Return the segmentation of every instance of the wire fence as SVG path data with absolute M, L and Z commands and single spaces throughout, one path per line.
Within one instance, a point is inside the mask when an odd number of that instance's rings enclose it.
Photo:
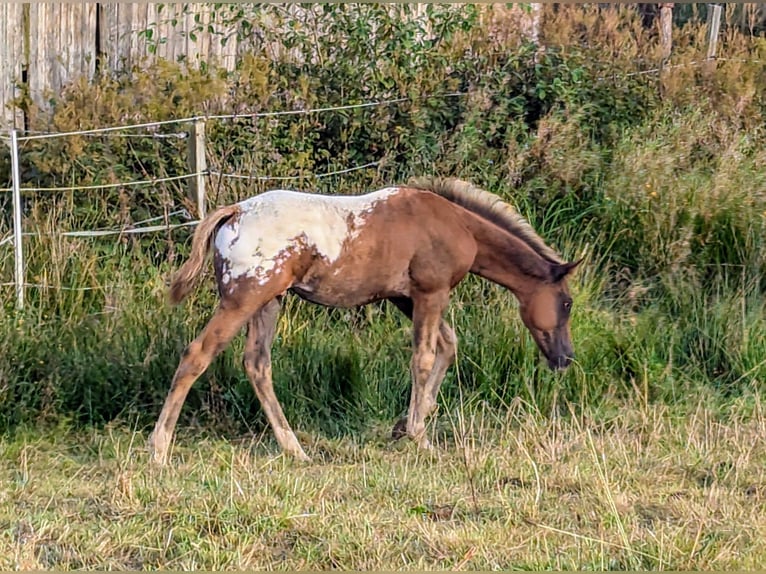
M 208 174 L 223 178 L 256 181 L 296 181 L 306 179 L 304 175 L 288 176 L 271 176 L 249 175 L 226 173 L 210 170 Z M 334 171 L 317 174 L 313 174 L 314 178 L 319 179 L 346 174 L 379 166 L 381 162 L 379 160 L 361 165 Z
M 104 190 L 127 187 L 149 185 L 156 185 L 161 183 L 185 180 L 198 176 L 199 172 L 181 175 L 143 180 L 104 184 L 73 186 L 45 187 L 20 187 L 21 191 L 26 192 L 64 192 L 85 191 Z
M 185 209 L 150 218 L 124 226 L 105 229 L 78 230 L 49 232 L 41 231 L 26 231 L 21 228 L 21 194 L 94 192 L 179 182 L 191 185 L 196 182 L 200 215 L 204 215 L 204 178 L 216 177 L 220 180 L 269 181 L 297 181 L 309 178 L 322 179 L 379 167 L 382 161 L 378 160 L 326 172 L 285 176 L 280 175 L 231 173 L 207 169 L 204 148 L 204 127 L 207 120 L 230 121 L 330 113 L 392 105 L 414 101 L 407 97 L 396 98 L 313 108 L 267 112 L 203 115 L 156 121 L 62 132 L 14 131 L 9 138 L 1 136 L 10 143 L 13 163 L 18 166 L 21 145 L 27 142 L 81 136 L 94 137 L 98 136 L 187 139 L 194 136 L 194 128 L 201 126 L 202 146 L 188 172 L 171 176 L 108 183 L 54 186 L 23 186 L 17 173 L 12 173 L 12 188 L 0 188 L 0 193 L 13 193 L 14 229 L 12 234 L 0 240 L 0 247 L 11 244 L 14 250 L 15 268 L 14 282 L 0 282 L 0 287 L 15 287 L 18 307 L 24 307 L 24 290 L 30 288 L 76 291 L 92 291 L 100 288 L 68 286 L 26 281 L 23 254 L 23 238 L 51 236 L 81 238 L 98 238 L 166 232 L 196 226 L 202 218 L 196 219 Z M 460 97 L 469 95 L 463 91 L 423 96 L 419 99 Z M 174 133 L 160 133 L 153 130 L 169 126 L 183 126 L 188 130 Z M 171 224 L 171 218 L 182 216 L 186 221 Z M 129 133 L 137 130 L 143 130 L 148 133 Z
M 663 66 L 632 72 L 615 74 L 620 77 L 631 77 L 645 75 L 657 74 L 677 69 L 700 66 L 714 62 L 734 62 L 756 64 L 765 64 L 766 60 L 754 59 L 717 57 L 713 58 L 708 58 L 673 64 L 669 63 Z M 598 79 L 603 80 L 613 78 L 614 76 L 603 76 Z
M 75 287 L 44 283 L 23 283 L 22 286 L 26 288 L 53 289 L 64 291 L 99 291 L 107 289 L 112 286 Z M 4 283 L 0 283 L 0 287 L 17 287 L 17 282 L 6 282 Z
M 408 96 L 394 99 L 381 100 L 352 104 L 314 108 L 288 110 L 269 112 L 247 112 L 228 114 L 201 115 L 143 123 L 78 130 L 66 132 L 24 132 L 29 135 L 19 135 L 17 141 L 21 142 L 63 137 L 101 135 L 129 130 L 158 128 L 171 125 L 190 124 L 198 121 L 221 120 L 257 119 L 299 115 L 305 115 L 376 107 L 412 101 Z M 421 97 L 421 99 L 436 98 L 458 97 L 468 95 L 464 92 L 452 92 Z M 186 135 L 172 134 L 156 134 L 156 137 L 187 137 Z
M 22 186 L 17 172 L 12 173 L 12 188 L 0 188 L 0 193 L 13 193 L 14 233 L 0 240 L 0 247 L 12 244 L 16 263 L 14 282 L 0 283 L 0 287 L 16 287 L 17 307 L 23 307 L 23 293 L 25 288 L 57 288 L 69 290 L 93 290 L 97 288 L 78 288 L 26 282 L 24 276 L 23 247 L 21 238 L 56 235 L 64 237 L 89 238 L 109 237 L 164 232 L 197 225 L 201 219 L 194 219 L 185 209 L 151 218 L 126 226 L 104 229 L 63 231 L 52 233 L 22 231 L 21 226 L 21 193 L 64 193 L 89 192 L 156 185 L 166 183 L 183 182 L 196 189 L 198 209 L 204 215 L 204 180 L 211 176 L 224 180 L 261 181 L 297 181 L 309 178 L 321 179 L 381 167 L 380 160 L 317 174 L 283 175 L 231 173 L 207 169 L 204 150 L 204 122 L 211 120 L 232 121 L 330 113 L 415 102 L 409 96 L 332 106 L 267 112 L 260 111 L 225 114 L 200 115 L 164 120 L 62 132 L 21 131 L 15 130 L 8 135 L 0 133 L 0 139 L 11 145 L 12 163 L 18 168 L 20 145 L 26 142 L 81 136 L 95 137 L 104 136 L 127 138 L 187 139 L 194 135 L 195 126 L 202 129 L 202 147 L 188 172 L 177 175 L 120 182 L 49 187 L 36 186 L 28 187 Z M 624 77 L 655 74 L 682 67 L 699 66 L 712 61 L 737 61 L 760 64 L 762 60 L 738 59 L 713 57 L 620 74 Z M 456 98 L 468 96 L 470 92 L 450 92 L 419 96 L 419 102 L 437 98 Z M 171 133 L 163 133 L 155 130 L 168 126 L 183 126 L 187 130 Z M 180 223 L 170 223 L 169 219 L 180 215 L 188 220 Z M 163 224 L 145 225 L 163 219 Z M 603 76 L 600 80 L 610 80 L 613 76 Z M 129 133 L 141 129 L 146 133 Z

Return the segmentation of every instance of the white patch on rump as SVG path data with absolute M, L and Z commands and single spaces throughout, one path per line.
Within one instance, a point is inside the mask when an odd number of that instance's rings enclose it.
M 288 257 L 288 250 L 301 244 L 316 249 L 317 253 L 331 263 L 339 257 L 344 243 L 353 237 L 377 204 L 400 190 L 396 187 L 389 187 L 368 194 L 356 196 L 335 196 L 304 193 L 286 190 L 273 190 L 240 202 L 240 214 L 219 228 L 214 244 L 223 264 L 222 283 L 227 284 L 232 280 L 242 277 L 256 278 L 261 285 L 265 284 L 273 271 L 281 269 Z M 354 230 L 348 226 L 352 219 Z

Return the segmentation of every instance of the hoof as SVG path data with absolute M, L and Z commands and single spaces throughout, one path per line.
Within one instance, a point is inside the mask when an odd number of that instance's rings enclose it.
M 391 433 L 391 438 L 394 440 L 399 440 L 407 436 L 406 425 L 407 427 L 407 418 L 405 417 L 398 420 L 394 426 Z
M 275 436 L 280 447 L 281 452 L 286 456 L 302 462 L 310 462 L 310 458 L 306 454 L 292 430 L 278 428 L 274 430 Z
M 148 446 L 150 461 L 157 466 L 165 466 L 167 455 L 167 448 L 160 445 L 153 433 L 153 435 L 149 437 Z
M 433 452 L 434 448 L 432 444 L 427 438 L 423 437 L 418 442 L 418 448 L 425 451 L 429 452 Z
M 287 454 L 294 459 L 298 461 L 306 463 L 310 463 L 311 461 L 310 457 L 302 450 L 289 452 Z
M 163 466 L 167 463 L 167 458 L 165 454 L 154 451 L 150 451 L 150 459 L 151 463 L 157 466 Z

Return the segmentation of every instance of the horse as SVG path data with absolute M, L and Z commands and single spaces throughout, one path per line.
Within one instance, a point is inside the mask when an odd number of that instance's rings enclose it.
M 148 441 L 152 462 L 164 464 L 180 411 L 192 384 L 245 325 L 244 368 L 282 452 L 303 461 L 309 460 L 288 422 L 272 387 L 271 349 L 282 298 L 288 292 L 317 305 L 351 308 L 387 299 L 412 321 L 411 392 L 407 416 L 397 421 L 391 434 L 395 438 L 407 436 L 424 449 L 432 448 L 425 432 L 425 419 L 434 410 L 441 382 L 456 356 L 456 333 L 443 318 L 452 291 L 469 272 L 507 288 L 518 300 L 521 319 L 552 370 L 563 370 L 575 359 L 569 326 L 572 300 L 566 281 L 582 261 L 566 262 L 538 236 L 526 220 L 498 196 L 457 178 L 422 177 L 362 195 L 324 195 L 277 189 L 216 209 L 201 221 L 193 236 L 190 255 L 170 282 L 170 302 L 177 305 L 193 290 L 211 249 L 219 300 L 216 310 L 202 331 L 184 350 L 159 417 Z

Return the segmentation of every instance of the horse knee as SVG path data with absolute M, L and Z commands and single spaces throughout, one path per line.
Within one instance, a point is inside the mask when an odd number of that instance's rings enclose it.
M 454 361 L 457 353 L 457 338 L 453 329 L 449 328 L 443 328 L 440 334 L 440 349 L 450 363 Z
M 202 344 L 199 340 L 195 339 L 185 347 L 186 348 L 182 351 L 181 358 L 182 360 L 195 356 L 202 352 Z
M 435 364 L 436 360 L 436 353 L 429 351 L 419 353 L 415 359 L 415 366 L 418 372 L 423 376 L 427 376 L 432 370 Z

